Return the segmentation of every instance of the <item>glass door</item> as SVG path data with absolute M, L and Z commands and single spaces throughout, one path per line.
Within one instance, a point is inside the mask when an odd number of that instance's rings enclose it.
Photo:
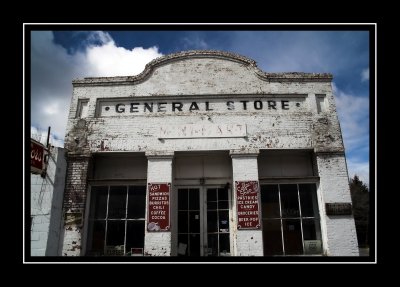
M 205 251 L 205 256 L 230 256 L 230 244 L 229 221 L 229 198 L 228 189 L 222 188 L 207 188 L 206 197 L 206 204 L 205 208 L 206 212 L 206 228 L 205 232 L 206 238 Z
M 200 192 L 200 188 L 180 188 L 178 191 L 178 256 L 203 256 L 202 248 L 201 225 Z
M 199 187 L 197 188 L 182 188 L 178 189 L 178 256 L 228 256 L 231 254 L 230 249 L 229 217 L 229 190 L 225 188 L 207 188 Z

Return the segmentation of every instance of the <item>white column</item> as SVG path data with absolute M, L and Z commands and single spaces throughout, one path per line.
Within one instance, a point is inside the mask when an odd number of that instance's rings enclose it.
M 149 183 L 171 183 L 170 198 L 170 203 L 171 205 L 172 183 L 172 168 L 173 152 L 164 152 L 160 153 L 154 152 L 147 152 L 146 155 L 148 159 L 147 186 L 147 188 Z M 171 231 L 165 231 L 149 232 L 147 231 L 148 209 L 148 200 L 149 202 L 148 189 L 147 191 L 146 202 L 145 241 L 144 248 L 144 252 L 145 256 L 171 256 Z
M 319 205 L 324 246 L 325 253 L 329 256 L 359 256 L 357 237 L 353 215 L 342 215 L 338 216 L 326 215 L 325 203 L 352 203 L 349 187 L 348 176 L 344 154 L 332 153 L 317 153 L 316 158 L 320 180 L 318 192 Z
M 239 256 L 263 256 L 263 250 L 262 229 L 237 230 L 237 196 L 235 184 L 235 181 L 258 181 L 258 166 L 257 157 L 260 151 L 256 150 L 248 151 L 244 152 L 244 151 L 231 150 L 230 154 L 232 158 L 233 180 L 233 232 L 234 238 L 233 242 L 234 246 L 234 255 Z M 262 208 L 259 204 L 259 210 Z M 258 197 L 260 197 L 259 193 Z M 261 225 L 261 218 L 260 223 Z

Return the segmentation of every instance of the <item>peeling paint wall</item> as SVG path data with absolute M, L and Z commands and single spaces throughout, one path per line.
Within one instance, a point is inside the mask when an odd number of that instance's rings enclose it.
M 81 213 L 83 221 L 87 194 L 87 177 L 89 162 L 89 157 L 68 157 L 68 164 L 63 209 L 64 213 L 64 222 L 66 214 L 73 213 Z M 83 225 L 78 222 L 71 223 L 73 224 L 64 225 L 64 239 L 62 253 L 63 256 L 81 256 L 82 243 L 81 241 Z
M 339 216 L 327 216 L 325 210 L 325 203 L 340 202 L 351 202 L 350 192 L 348 182 L 348 177 L 344 155 L 336 154 L 317 154 L 317 163 L 320 177 L 319 194 L 319 205 L 321 217 L 321 226 L 323 230 L 323 239 L 327 255 L 332 256 L 358 256 L 359 254 L 355 225 L 353 215 Z
M 75 85 L 66 137 L 67 148 L 74 152 L 80 153 L 104 151 L 137 151 L 160 150 L 168 151 L 245 149 L 254 148 L 288 149 L 293 148 L 322 148 L 326 150 L 344 150 L 333 99 L 331 82 L 297 82 L 293 81 L 269 82 L 259 78 L 252 67 L 245 67 L 240 63 L 213 58 L 202 58 L 177 61 L 157 68 L 147 80 L 137 84 L 93 85 L 89 86 Z M 250 98 L 264 100 L 268 97 L 276 98 L 281 95 L 298 97 L 302 107 L 295 110 L 272 110 L 223 112 L 215 110 L 205 113 L 196 111 L 173 114 L 156 112 L 138 115 L 133 114 L 108 117 L 96 117 L 96 107 L 98 99 L 122 99 L 134 102 L 146 97 L 160 101 L 168 96 L 185 97 L 195 97 L 208 99 L 225 94 L 225 100 L 234 100 L 244 95 L 255 95 Z M 168 139 L 161 141 L 157 138 L 159 126 L 172 126 L 190 124 L 230 124 L 239 123 L 247 125 L 247 138 L 228 138 L 223 140 L 193 139 Z M 76 118 L 79 99 L 89 99 L 88 118 L 82 119 Z M 317 114 L 316 94 L 325 95 L 326 100 L 325 111 Z

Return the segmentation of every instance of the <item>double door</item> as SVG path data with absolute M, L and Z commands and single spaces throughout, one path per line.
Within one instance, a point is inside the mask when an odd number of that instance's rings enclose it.
M 227 188 L 213 187 L 190 187 L 186 188 L 178 188 L 178 236 L 177 245 L 178 256 L 228 256 L 231 254 L 230 241 L 230 201 L 231 197 Z

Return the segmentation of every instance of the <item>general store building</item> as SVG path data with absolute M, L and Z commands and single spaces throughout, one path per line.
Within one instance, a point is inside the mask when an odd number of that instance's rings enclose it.
M 217 51 L 187 51 L 158 58 L 147 64 L 145 70 L 137 76 L 88 78 L 73 81 L 73 92 L 66 136 L 67 174 L 64 201 L 64 235 L 62 256 L 277 256 L 300 255 L 357 256 L 358 252 L 343 142 L 332 90 L 332 76 L 328 74 L 300 73 L 270 73 L 261 71 L 253 60 L 236 54 Z

